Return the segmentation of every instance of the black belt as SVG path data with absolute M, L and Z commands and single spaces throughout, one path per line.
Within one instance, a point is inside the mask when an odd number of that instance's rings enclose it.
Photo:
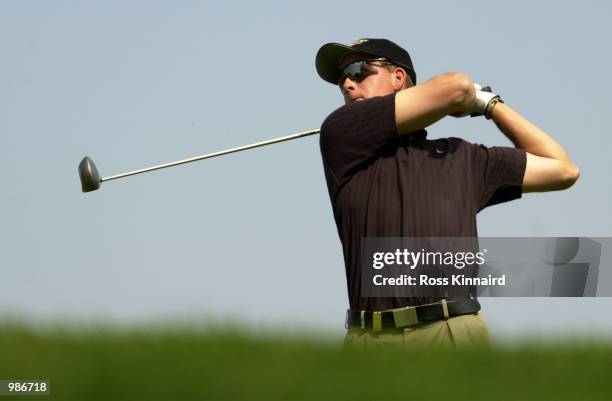
M 381 331 L 385 329 L 394 329 L 413 326 L 420 324 L 462 315 L 477 313 L 480 309 L 480 305 L 477 300 L 467 299 L 449 299 L 430 304 L 399 308 L 376 312 L 353 310 L 347 310 L 346 323 L 346 328 L 353 327 L 358 327 L 364 329 L 372 329 L 375 331 Z

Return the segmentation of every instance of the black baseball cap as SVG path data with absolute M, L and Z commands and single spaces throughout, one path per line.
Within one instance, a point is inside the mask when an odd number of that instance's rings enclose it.
M 355 41 L 349 46 L 337 43 L 328 43 L 322 46 L 317 53 L 315 62 L 317 71 L 319 75 L 322 79 L 337 86 L 340 75 L 339 65 L 345 57 L 351 53 L 360 52 L 371 54 L 376 58 L 384 58 L 394 65 L 404 68 L 412 80 L 416 85 L 416 73 L 413 67 L 411 59 L 408 52 L 390 40 L 385 39 L 363 38 Z

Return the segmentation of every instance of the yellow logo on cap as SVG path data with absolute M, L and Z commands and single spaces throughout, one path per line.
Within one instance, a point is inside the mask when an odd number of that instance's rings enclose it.
M 359 39 L 355 41 L 350 45 L 352 46 L 359 45 L 365 43 L 369 41 L 369 39 Z

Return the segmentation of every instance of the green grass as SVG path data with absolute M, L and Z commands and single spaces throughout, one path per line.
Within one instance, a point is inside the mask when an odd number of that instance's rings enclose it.
M 0 379 L 48 379 L 51 385 L 51 396 L 18 396 L 18 400 L 200 400 L 204 399 L 223 400 L 427 400 L 612 400 L 612 345 L 526 345 L 522 347 L 481 350 L 440 350 L 413 352 L 343 352 L 338 344 L 312 338 L 269 334 L 265 336 L 237 335 L 237 330 L 222 328 L 208 332 L 185 328 L 172 330 L 163 328 L 116 330 L 107 329 L 80 331 L 56 329 L 33 330 L 21 325 L 0 326 Z M 0 401 L 9 400 L 9 396 L 0 396 Z

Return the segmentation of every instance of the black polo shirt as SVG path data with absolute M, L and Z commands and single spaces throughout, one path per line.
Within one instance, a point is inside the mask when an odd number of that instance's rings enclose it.
M 326 179 L 336 224 L 343 248 L 350 308 L 362 310 L 379 310 L 433 302 L 432 298 L 366 298 L 360 296 L 361 237 L 477 237 L 476 213 L 487 206 L 520 198 L 526 163 L 525 150 L 507 147 L 487 147 L 455 138 L 427 140 L 425 130 L 399 136 L 395 124 L 395 93 L 387 96 L 353 102 L 338 109 L 328 116 L 321 127 L 320 145 Z

